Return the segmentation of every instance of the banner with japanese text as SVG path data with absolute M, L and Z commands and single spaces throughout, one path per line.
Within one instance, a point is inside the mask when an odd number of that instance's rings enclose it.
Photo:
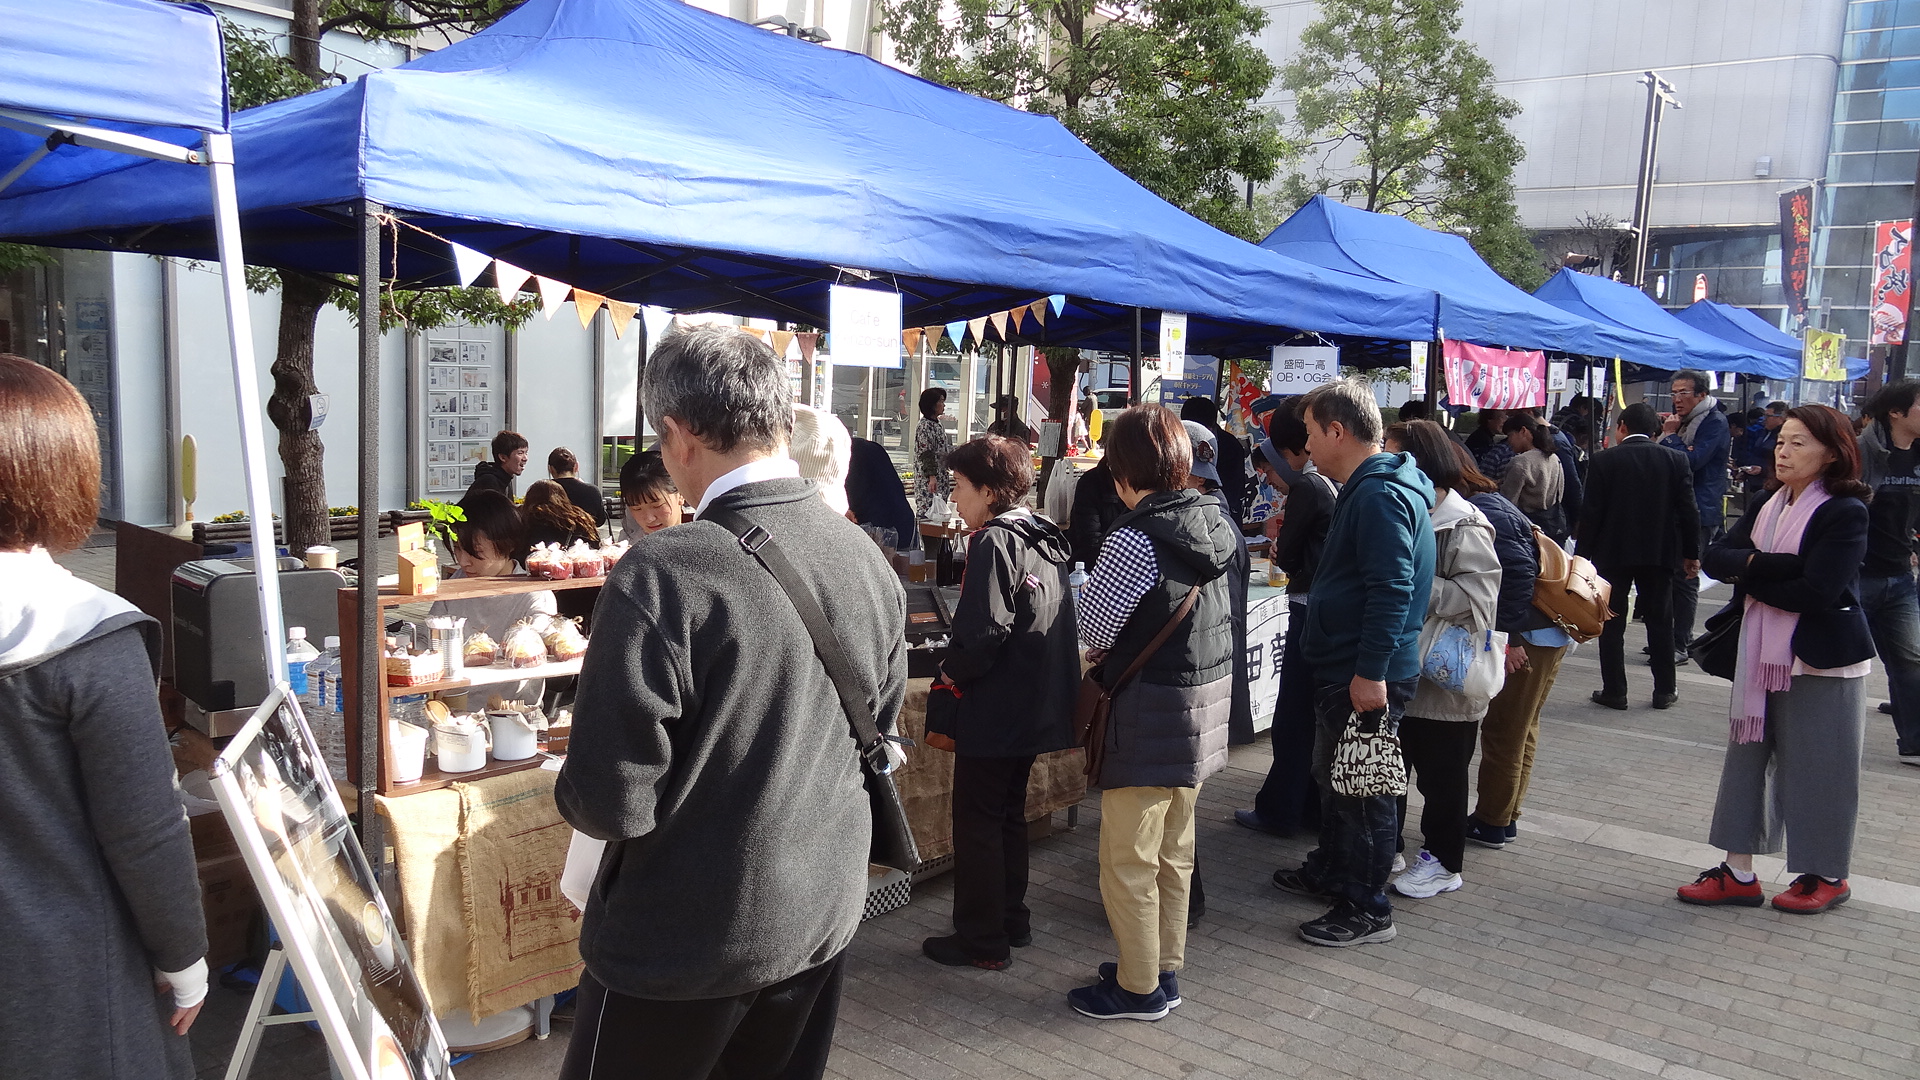
M 1845 362 L 1845 346 L 1847 338 L 1845 333 L 1808 328 L 1804 333 L 1802 379 L 1839 382 L 1846 381 Z
M 1546 361 L 1544 352 L 1509 350 L 1447 340 L 1443 349 L 1445 378 L 1449 403 L 1477 409 L 1508 409 L 1537 407 L 1546 405 Z
M 1810 185 L 1781 194 L 1780 201 L 1782 252 L 1782 287 L 1788 314 L 1803 321 L 1807 310 L 1807 293 L 1810 279 L 1814 200 L 1814 187 Z
M 1874 276 L 1870 307 L 1869 345 L 1901 344 L 1904 340 L 1911 295 L 1910 259 L 1911 225 L 1909 220 L 1876 222 L 1873 262 Z

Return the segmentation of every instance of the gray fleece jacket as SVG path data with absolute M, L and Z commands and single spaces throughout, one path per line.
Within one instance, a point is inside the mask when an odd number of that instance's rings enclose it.
M 42 553 L 0 553 L 0 926 L 0 979 L 9 1008 L 0 1011 L 0 1075 L 28 1077 L 176 1078 L 194 1075 L 189 1041 L 165 1028 L 172 998 L 154 991 L 154 970 L 181 971 L 205 955 L 206 941 L 193 850 L 155 692 L 160 640 L 157 623 L 120 598 L 74 578 Z
M 1447 491 L 1431 512 L 1435 534 L 1436 556 L 1427 616 L 1421 640 L 1426 643 L 1428 629 L 1440 623 L 1461 626 L 1477 636 L 1494 628 L 1503 570 L 1496 554 L 1494 528 L 1480 510 L 1456 492 Z M 1476 722 L 1484 717 L 1491 699 L 1449 691 L 1421 677 L 1405 714 L 1425 719 Z
M 608 578 L 595 610 L 593 639 L 579 678 L 572 743 L 554 793 L 562 815 L 580 832 L 609 842 L 585 910 L 580 949 L 588 970 L 606 987 L 629 996 L 670 1000 L 728 997 L 767 987 L 830 960 L 849 944 L 863 911 L 872 825 L 867 795 L 848 719 L 799 616 L 774 579 L 717 523 L 697 521 L 640 537 Z M 768 530 L 812 588 L 870 693 L 880 729 L 892 730 L 902 705 L 906 674 L 904 590 L 877 548 L 857 527 L 827 507 L 808 480 L 776 479 L 743 485 L 714 500 Z

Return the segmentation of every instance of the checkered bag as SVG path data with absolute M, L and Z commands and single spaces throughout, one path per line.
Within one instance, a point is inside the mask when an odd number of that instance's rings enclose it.
M 1351 716 L 1336 746 L 1330 772 L 1330 784 L 1337 795 L 1356 798 L 1379 796 L 1400 796 L 1406 793 L 1407 774 L 1400 739 L 1385 728 L 1386 709 L 1381 709 Z

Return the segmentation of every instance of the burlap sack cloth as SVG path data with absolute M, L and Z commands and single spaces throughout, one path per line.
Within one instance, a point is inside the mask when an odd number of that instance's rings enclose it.
M 922 860 L 930 862 L 952 853 L 951 795 L 953 782 L 953 754 L 924 746 L 926 701 L 931 679 L 908 680 L 898 733 L 915 741 L 906 764 L 894 775 Z M 1027 792 L 1026 819 L 1031 822 L 1080 803 L 1086 794 L 1083 751 L 1078 748 L 1042 755 L 1036 759 Z
M 392 827 L 406 935 L 412 960 L 437 1014 L 464 1007 L 476 1020 L 577 985 L 582 966 L 578 951 L 579 915 L 558 889 L 571 833 L 552 800 L 555 773 L 534 769 L 400 798 L 378 800 Z

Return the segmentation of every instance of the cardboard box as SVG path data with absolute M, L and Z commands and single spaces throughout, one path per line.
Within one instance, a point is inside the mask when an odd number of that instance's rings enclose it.
M 216 969 L 246 958 L 251 948 L 255 919 L 264 917 L 255 887 L 242 857 L 237 853 L 198 861 L 197 866 L 209 945 L 207 959 L 209 966 Z
M 193 814 L 188 817 L 195 858 L 202 862 L 238 855 L 237 843 L 223 813 L 216 809 L 205 813 Z
M 433 554 L 424 550 L 413 550 L 399 552 L 399 592 L 403 595 L 416 596 L 436 593 L 439 571 L 438 559 Z

